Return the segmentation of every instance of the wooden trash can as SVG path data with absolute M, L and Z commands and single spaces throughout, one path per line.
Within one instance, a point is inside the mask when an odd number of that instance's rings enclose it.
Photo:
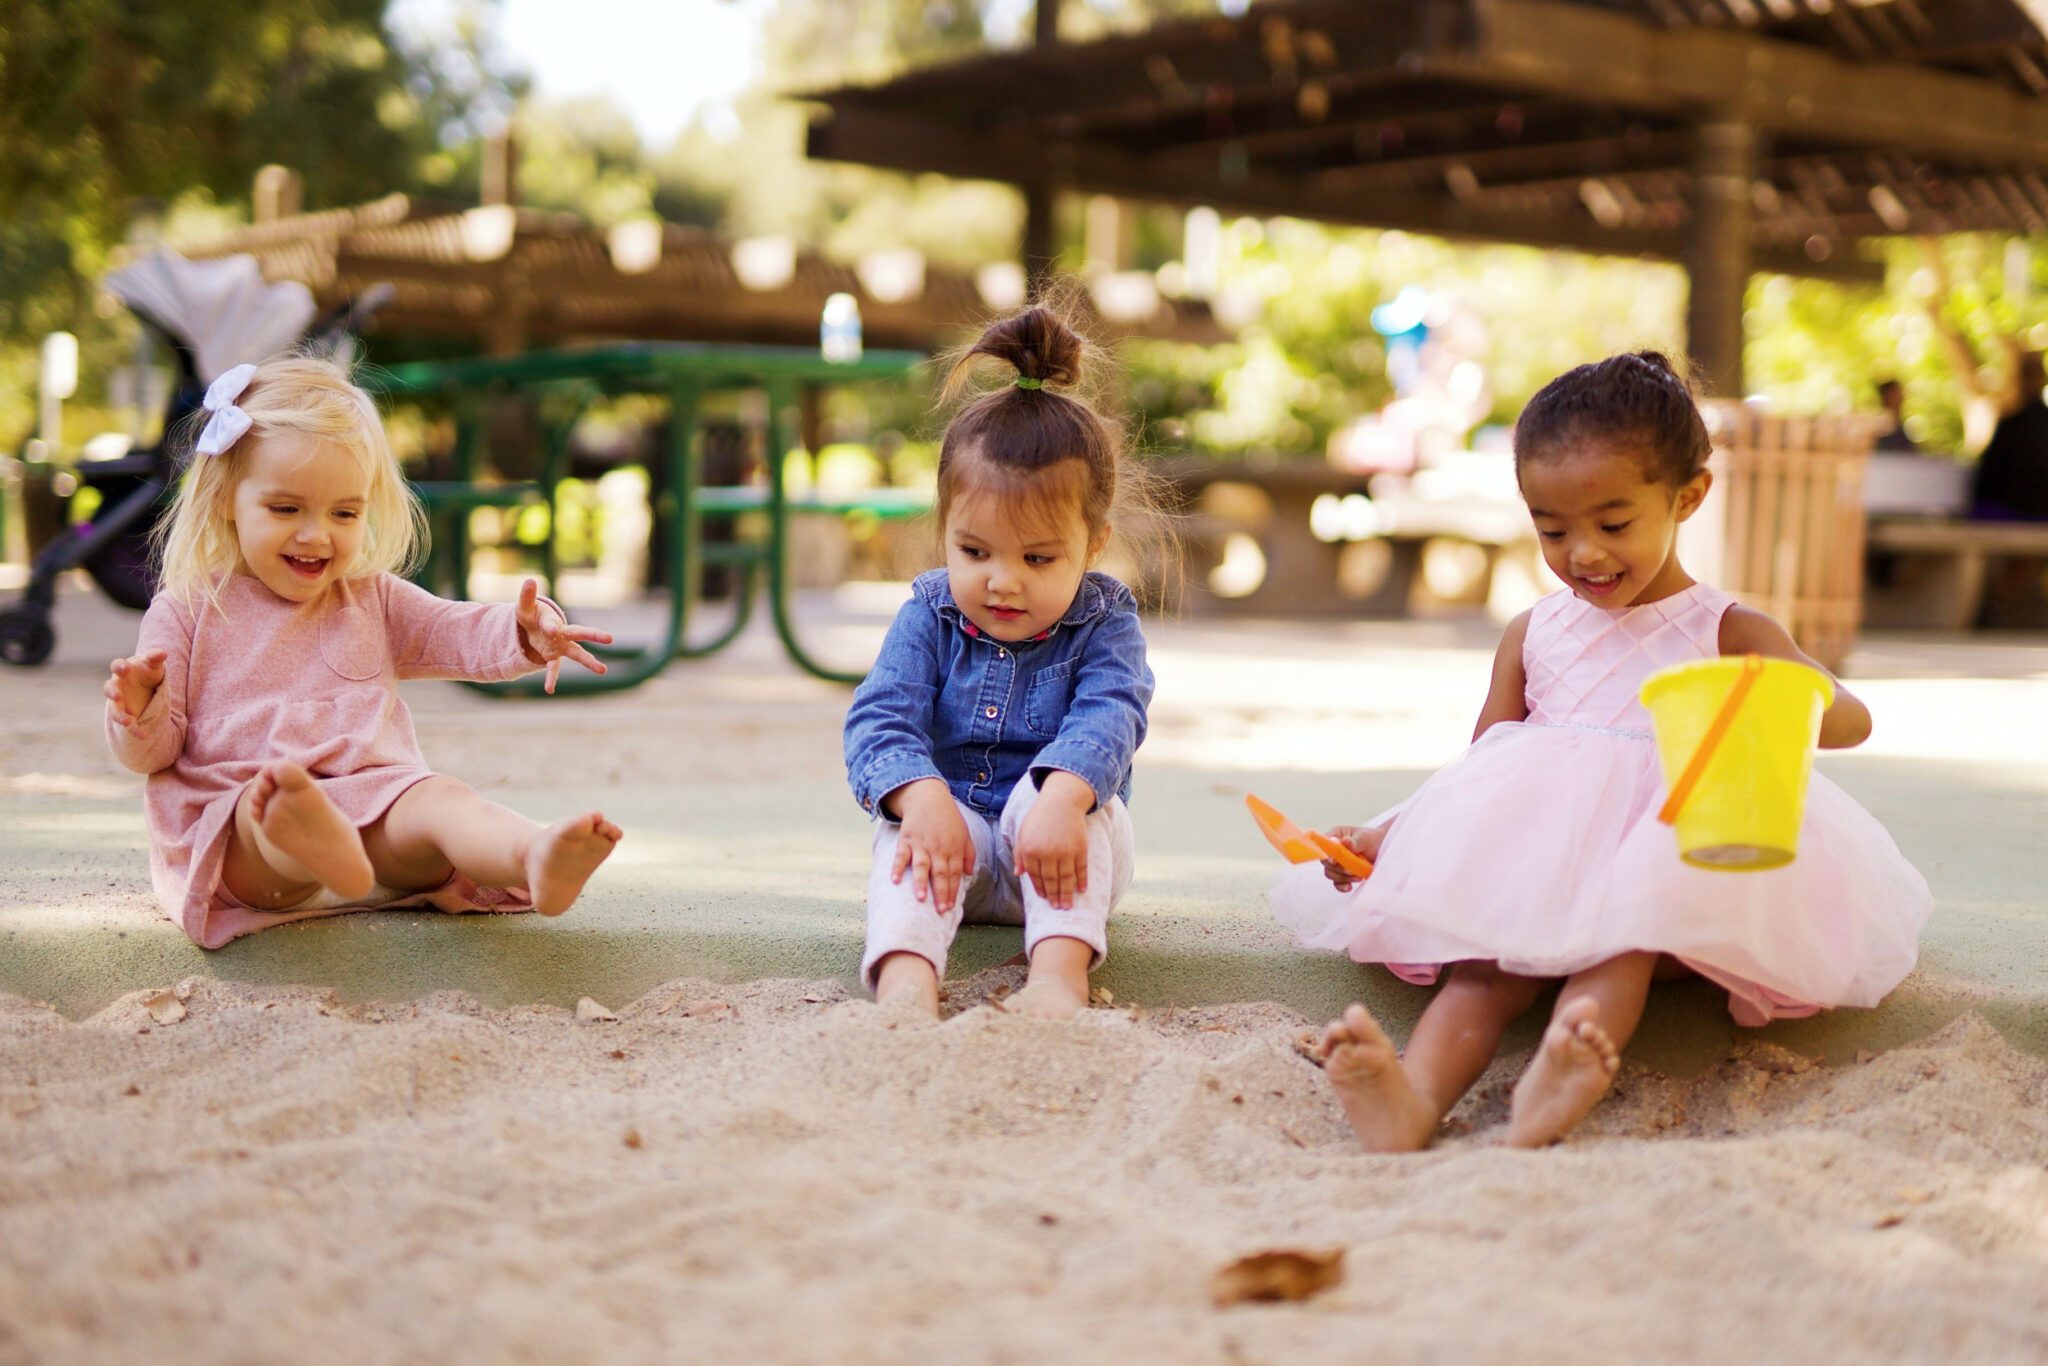
M 1819 416 L 1788 415 L 1740 402 L 1712 401 L 1701 405 L 1715 446 L 1710 462 L 1715 484 L 1702 508 L 1681 530 L 1681 555 L 1690 572 L 1779 621 L 1806 652 L 1831 670 L 1839 670 L 1854 645 L 1861 620 L 1865 526 L 1863 483 L 1873 442 L 1890 425 L 1888 416 L 1865 413 Z

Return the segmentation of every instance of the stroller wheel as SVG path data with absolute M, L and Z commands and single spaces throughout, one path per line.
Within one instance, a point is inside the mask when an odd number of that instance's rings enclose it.
M 55 633 L 44 609 L 30 604 L 22 604 L 0 613 L 0 661 L 17 666 L 35 666 L 46 662 L 54 649 Z

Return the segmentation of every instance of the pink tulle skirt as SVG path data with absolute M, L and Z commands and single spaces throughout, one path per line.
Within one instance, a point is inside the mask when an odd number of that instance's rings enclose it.
M 1314 864 L 1294 868 L 1271 891 L 1273 913 L 1307 946 L 1344 952 L 1359 962 L 1383 963 L 1406 980 L 1430 984 L 1443 964 L 1483 959 L 1519 975 L 1560 978 L 1633 950 L 1667 953 L 1728 990 L 1735 1020 L 1749 1026 L 1841 1005 L 1873 1006 L 1915 966 L 1918 936 L 1932 909 L 1930 890 L 1878 821 L 1822 774 L 1811 779 L 1797 859 L 1767 872 L 1710 872 L 1681 862 L 1673 831 L 1656 820 L 1664 789 L 1653 742 L 1635 733 L 1507 722 L 1495 726 L 1397 809 L 1371 879 L 1349 892 L 1338 892 Z

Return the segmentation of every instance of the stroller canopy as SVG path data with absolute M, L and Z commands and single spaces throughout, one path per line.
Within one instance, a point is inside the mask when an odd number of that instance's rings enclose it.
M 194 263 L 167 249 L 158 249 L 106 277 L 103 283 L 128 309 L 190 351 L 202 386 L 239 363 L 264 361 L 298 341 L 319 311 L 308 287 L 296 281 L 266 282 L 254 257 L 245 254 Z

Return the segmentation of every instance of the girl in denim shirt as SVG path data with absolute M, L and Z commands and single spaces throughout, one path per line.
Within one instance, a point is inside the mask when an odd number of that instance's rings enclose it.
M 1129 883 L 1134 857 L 1128 798 L 1133 755 L 1143 739 L 1153 684 L 1132 592 L 1113 577 L 1088 569 L 1106 547 L 1121 487 L 1131 500 L 1118 429 L 1084 402 L 1058 390 L 1078 381 L 1084 343 L 1046 308 L 1034 307 L 992 326 L 954 368 L 946 392 L 955 394 L 980 355 L 1015 370 L 1012 381 L 971 401 L 953 418 L 941 443 L 936 506 L 946 565 L 918 578 L 848 712 L 844 735 L 849 781 L 861 805 L 876 817 L 862 975 L 880 1003 L 905 1002 L 934 1017 L 948 949 L 962 921 L 1023 926 L 1030 980 L 1012 1006 L 1039 1018 L 1067 1019 L 1088 1003 L 1088 973 L 1105 958 L 1105 921 Z

